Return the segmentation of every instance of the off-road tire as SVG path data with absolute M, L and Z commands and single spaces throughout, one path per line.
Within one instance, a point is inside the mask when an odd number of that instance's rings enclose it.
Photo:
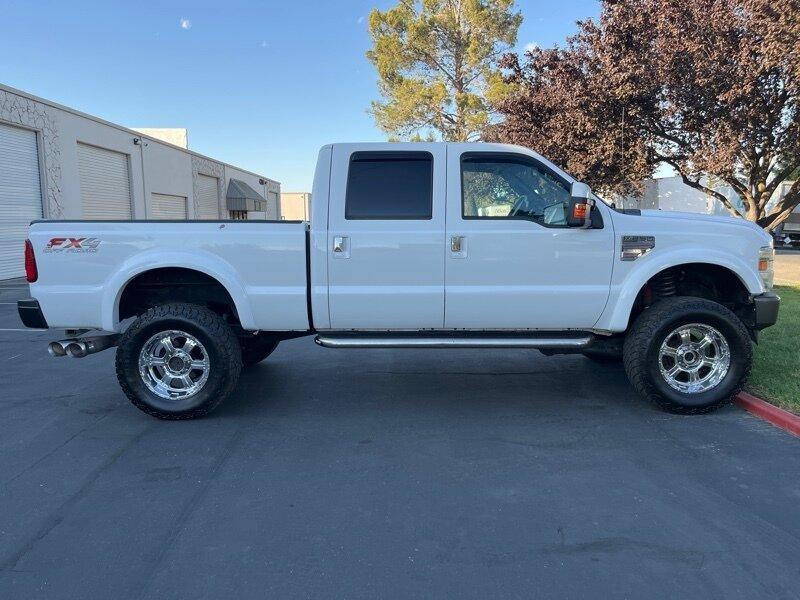
M 150 309 L 134 321 L 122 335 L 116 354 L 116 373 L 121 388 L 133 405 L 149 415 L 165 420 L 179 420 L 194 419 L 206 415 L 219 405 L 235 388 L 242 367 L 241 350 L 237 339 L 230 327 L 219 315 L 202 306 L 182 303 L 173 303 L 156 306 Z M 155 333 L 172 329 L 183 331 L 196 337 L 208 352 L 210 363 L 208 380 L 195 395 L 183 400 L 166 400 L 153 393 L 144 383 L 139 373 L 138 360 L 143 346 Z
M 241 348 L 242 362 L 243 367 L 249 367 L 259 363 L 272 354 L 279 344 L 279 340 L 263 335 L 258 335 L 254 336 L 239 338 Z
M 752 367 L 752 344 L 747 328 L 733 312 L 719 303 L 701 298 L 684 296 L 660 300 L 642 312 L 633 323 L 625 339 L 623 349 L 623 364 L 629 380 L 640 395 L 654 402 L 666 411 L 681 414 L 701 414 L 709 412 L 729 402 L 741 389 Z M 691 323 L 705 324 L 713 327 L 723 335 L 730 349 L 730 365 L 724 378 L 713 389 L 692 394 L 683 393 L 671 387 L 661 374 L 659 367 L 659 348 L 667 335 L 681 325 Z

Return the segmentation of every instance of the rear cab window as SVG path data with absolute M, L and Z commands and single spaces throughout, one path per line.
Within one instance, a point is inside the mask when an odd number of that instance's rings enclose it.
M 350 158 L 346 190 L 345 209 L 345 220 L 430 220 L 432 216 L 433 192 L 433 156 L 428 152 L 415 151 L 395 152 L 374 151 L 353 153 Z

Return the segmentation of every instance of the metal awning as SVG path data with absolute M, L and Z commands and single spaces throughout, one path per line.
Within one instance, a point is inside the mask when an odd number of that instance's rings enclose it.
M 226 198 L 226 205 L 228 210 L 235 211 L 256 211 L 261 212 L 266 211 L 266 199 L 245 182 L 237 179 L 231 178 L 227 189 Z

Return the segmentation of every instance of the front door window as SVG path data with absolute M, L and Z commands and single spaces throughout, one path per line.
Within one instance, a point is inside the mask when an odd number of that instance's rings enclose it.
M 483 218 L 496 219 L 522 219 L 531 220 L 545 226 L 566 226 L 570 195 L 568 184 L 540 167 L 520 157 L 466 155 L 462 160 L 462 216 L 467 219 Z

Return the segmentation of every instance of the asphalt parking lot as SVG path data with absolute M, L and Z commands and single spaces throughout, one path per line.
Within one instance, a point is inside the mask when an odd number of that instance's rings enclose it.
M 56 334 L 20 330 L 14 300 L 27 294 L 23 283 L 0 284 L 0 598 L 677 598 L 798 598 L 800 587 L 800 441 L 734 407 L 703 417 L 669 416 L 641 402 L 629 388 L 621 367 L 599 367 L 579 356 L 547 358 L 533 351 L 325 350 L 308 338 L 285 342 L 269 360 L 243 374 L 237 393 L 210 417 L 196 422 L 159 422 L 132 408 L 116 385 L 112 350 L 80 360 L 50 358 L 44 347 Z

